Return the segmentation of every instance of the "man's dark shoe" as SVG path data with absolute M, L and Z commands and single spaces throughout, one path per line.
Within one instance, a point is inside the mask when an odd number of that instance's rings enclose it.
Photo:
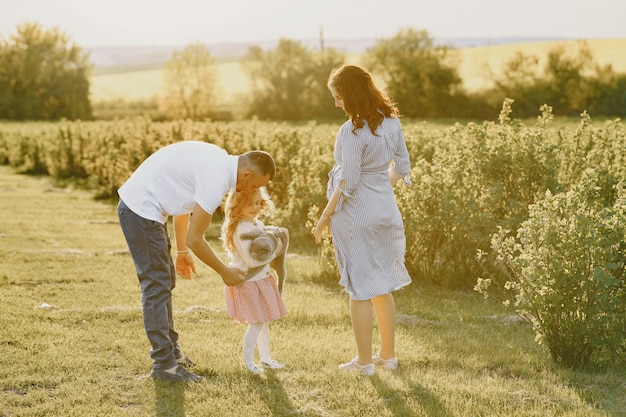
M 192 367 L 197 365 L 191 360 L 191 359 L 186 356 L 182 356 L 176 359 L 177 364 L 183 366 L 188 367 Z
M 206 378 L 190 372 L 181 366 L 178 366 L 175 373 L 170 373 L 163 370 L 160 371 L 154 370 L 151 377 L 164 381 L 177 382 L 200 382 Z

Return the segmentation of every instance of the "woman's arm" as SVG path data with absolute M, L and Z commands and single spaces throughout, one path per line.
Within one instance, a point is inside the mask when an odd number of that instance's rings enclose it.
M 345 180 L 342 180 L 338 186 L 334 190 L 322 214 L 323 216 L 326 215 L 329 217 L 336 211 L 336 207 L 340 197 L 342 190 L 345 185 Z
M 330 217 L 335 211 L 342 191 L 341 188 L 345 186 L 345 180 L 342 180 L 339 185 L 334 189 L 333 193 L 321 215 L 319 219 L 313 234 L 315 239 L 316 243 L 320 243 L 323 232 L 326 230 L 330 233 Z
M 394 153 L 393 162 L 389 170 L 390 179 L 393 185 L 400 179 L 402 179 L 406 185 L 411 186 L 410 173 L 411 168 L 410 163 L 410 159 L 405 139 L 402 130 L 399 129 L 397 146 Z
M 392 186 L 394 186 L 397 182 L 399 180 L 402 178 L 401 176 L 397 174 L 392 165 L 388 170 L 389 176 L 391 183 Z

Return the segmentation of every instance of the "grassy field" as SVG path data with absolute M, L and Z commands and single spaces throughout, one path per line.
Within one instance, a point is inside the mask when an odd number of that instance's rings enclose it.
M 92 101 L 121 99 L 128 100 L 144 100 L 159 97 L 162 83 L 163 71 L 160 67 L 135 71 L 129 69 L 119 72 L 100 74 L 92 76 Z M 238 61 L 218 62 L 218 75 L 221 82 L 220 86 L 223 91 L 223 98 L 226 103 L 235 100 L 237 94 L 245 92 L 249 87 L 249 82 Z
M 55 187 L 49 179 L 16 175 L 7 167 L 0 167 L 0 359 L 0 416 L 216 416 L 399 417 L 410 416 L 574 416 L 581 417 L 626 416 L 626 370 L 614 369 L 584 372 L 553 367 L 545 351 L 534 343 L 532 330 L 516 322 L 509 311 L 472 293 L 446 291 L 414 283 L 396 296 L 398 309 L 397 352 L 401 362 L 399 371 L 378 370 L 374 378 L 340 372 L 335 367 L 355 355 L 346 298 L 337 285 L 319 280 L 315 253 L 291 253 L 288 262 L 288 281 L 284 295 L 290 314 L 272 325 L 272 347 L 275 358 L 287 364 L 287 368 L 260 376 L 249 375 L 242 363 L 240 347 L 245 326 L 232 323 L 224 309 L 221 279 L 207 267 L 200 266 L 193 281 L 180 280 L 174 294 L 175 319 L 185 353 L 201 364 L 194 370 L 208 379 L 201 383 L 189 385 L 156 382 L 150 378 L 149 346 L 142 327 L 139 287 L 117 220 L 114 206 L 97 201 L 86 191 Z
M 578 41 L 550 41 L 542 42 L 499 45 L 469 48 L 461 48 L 455 51 L 454 58 L 466 88 L 473 90 L 481 89 L 489 84 L 489 71 L 496 71 L 511 57 L 518 51 L 528 55 L 535 55 L 542 58 L 558 44 L 577 52 L 579 47 Z M 134 100 L 151 99 L 159 95 L 162 81 L 162 69 L 156 68 L 137 71 L 128 68 L 122 72 L 97 74 L 92 77 L 92 101 L 121 99 Z M 250 84 L 238 61 L 230 60 L 218 63 L 219 77 L 221 81 L 224 103 L 230 103 L 237 99 L 237 95 L 245 92 Z M 626 72 L 626 55 L 622 52 L 626 50 L 626 39 L 587 40 L 598 64 L 612 64 L 614 69 L 619 72 Z M 352 54 L 346 59 L 352 63 L 359 63 L 359 55 Z
M 518 52 L 528 55 L 537 56 L 540 60 L 544 60 L 548 53 L 555 48 L 561 46 L 573 53 L 577 53 L 580 47 L 580 41 L 548 41 L 528 43 L 499 45 L 471 48 L 458 49 L 458 64 L 459 72 L 463 80 L 464 86 L 470 90 L 478 90 L 490 84 L 489 74 L 493 71 L 497 74 L 504 64 L 508 60 Z M 602 39 L 600 40 L 590 40 L 586 41 L 593 54 L 596 63 L 602 65 L 611 64 L 616 72 L 626 73 L 626 55 L 622 52 L 626 50 L 626 39 Z

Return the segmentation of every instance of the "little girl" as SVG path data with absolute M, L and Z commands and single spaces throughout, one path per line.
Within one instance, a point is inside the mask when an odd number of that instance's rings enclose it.
M 241 269 L 246 272 L 254 268 L 255 272 L 239 287 L 225 286 L 225 295 L 228 314 L 237 322 L 249 324 L 243 339 L 243 356 L 247 369 L 256 375 L 264 372 L 263 366 L 273 369 L 284 368 L 283 364 L 270 357 L 269 322 L 279 319 L 287 313 L 287 309 L 279 291 L 275 279 L 272 275 L 269 263 L 274 257 L 259 263 L 249 253 L 250 240 L 242 239 L 241 235 L 264 231 L 265 225 L 258 219 L 261 214 L 271 214 L 275 208 L 264 187 L 248 192 L 231 191 L 225 203 L 225 219 L 223 224 L 221 237 L 230 259 L 229 266 Z M 255 345 L 257 345 L 262 366 L 255 364 L 254 359 Z M 280 253 L 283 248 L 280 242 L 274 253 Z

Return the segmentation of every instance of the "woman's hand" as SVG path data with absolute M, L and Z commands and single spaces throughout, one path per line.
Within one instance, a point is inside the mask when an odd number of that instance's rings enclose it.
M 192 273 L 196 273 L 196 269 L 194 261 L 190 251 L 186 251 L 177 254 L 176 262 L 176 266 L 175 266 L 177 274 L 183 278 L 188 280 L 192 278 Z
M 318 222 L 313 233 L 316 243 L 319 244 L 322 240 L 322 235 L 325 230 L 331 235 L 330 222 L 330 215 L 323 213 L 318 221 Z

